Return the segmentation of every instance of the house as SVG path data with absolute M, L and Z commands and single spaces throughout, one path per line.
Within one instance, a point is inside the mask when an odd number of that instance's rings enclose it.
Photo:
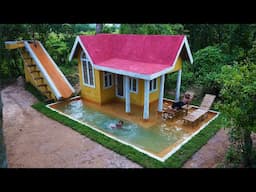
M 158 111 L 162 111 L 163 105 L 164 85 L 165 75 L 169 73 L 178 72 L 176 92 L 176 100 L 180 98 L 180 93 L 182 66 L 183 61 L 186 60 L 192 64 L 193 60 L 186 36 L 182 35 L 144 35 L 112 34 L 98 34 L 96 35 L 85 35 L 77 36 L 70 55 L 69 60 L 72 60 L 74 57 L 78 59 L 81 91 L 81 97 L 87 100 L 101 104 L 110 102 L 115 99 L 120 100 L 125 103 L 125 112 L 131 112 L 131 104 L 139 105 L 143 107 L 143 119 L 149 119 L 149 104 L 158 100 Z

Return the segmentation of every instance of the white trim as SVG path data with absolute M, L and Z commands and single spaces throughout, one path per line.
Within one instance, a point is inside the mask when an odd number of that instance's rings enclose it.
M 117 138 L 112 135 L 105 132 L 96 127 L 84 122 L 78 120 L 70 116 L 51 107 L 53 105 L 64 102 L 62 101 L 59 102 L 57 102 L 46 105 L 46 107 L 53 111 L 57 112 L 57 113 L 62 115 L 68 118 L 86 126 L 96 131 L 97 132 L 102 134 L 125 145 L 129 146 L 139 151 L 140 152 L 145 154 L 149 156 L 162 162 L 166 161 L 167 159 L 177 151 L 185 144 L 190 140 L 209 124 L 211 122 L 217 118 L 219 116 L 220 112 L 209 110 L 210 111 L 218 114 L 212 119 L 205 124 L 203 125 L 195 132 L 190 136 L 183 141 L 183 142 L 173 149 L 163 157 L 160 157 L 153 154 L 134 145 Z M 75 96 L 77 97 L 70 98 L 70 102 L 71 101 L 80 97 L 81 98 L 80 96 Z M 169 99 L 164 98 L 164 100 L 170 101 L 174 101 Z M 199 108 L 196 106 L 195 106 L 195 107 Z
M 73 94 L 74 92 L 75 94 L 75 90 L 74 89 L 68 81 L 64 75 L 60 70 L 59 68 L 54 61 L 50 56 L 44 47 L 41 43 L 42 42 L 37 41 L 40 45 L 42 48 L 44 52 L 47 56 L 48 58 L 52 63 L 55 68 L 59 73 L 71 90 Z
M 95 64 L 95 69 L 103 71 L 107 71 L 113 73 L 122 75 L 126 76 L 125 75 L 135 78 L 144 79 L 148 79 L 149 81 L 149 77 L 151 76 L 142 74 L 127 71 L 123 70 L 115 69 L 103 66 L 100 66 Z
M 185 44 L 186 48 L 189 58 L 191 64 L 193 64 L 193 59 L 192 55 L 188 41 L 186 35 L 185 37 Z
M 127 113 L 131 112 L 130 107 L 130 89 L 129 82 L 129 78 L 128 76 L 124 76 L 125 82 L 125 112 Z
M 162 75 L 160 81 L 160 90 L 159 94 L 158 107 L 158 111 L 161 112 L 163 108 L 163 103 L 164 89 L 165 75 Z
M 83 85 L 88 87 L 95 88 L 96 81 L 95 83 L 95 81 L 94 68 L 92 64 L 91 62 L 92 71 L 93 81 L 93 85 L 90 85 L 90 81 L 89 68 L 89 64 L 90 60 L 87 57 L 86 52 L 85 54 L 86 58 L 82 58 L 84 52 L 82 51 L 80 55 L 80 60 L 81 64 L 82 72 Z M 88 83 L 89 84 L 85 83 L 84 74 L 84 66 L 83 61 L 87 62 L 86 63 L 86 64 L 87 72 L 86 70 Z
M 57 98 L 57 100 L 61 99 L 62 97 L 60 93 L 56 87 L 54 83 L 41 63 L 32 49 L 27 41 L 24 41 L 25 48 L 26 48 L 30 55 L 32 57 L 43 76 L 44 78 L 47 82 L 56 98 Z
M 158 90 L 158 78 L 156 78 L 151 80 L 150 79 L 149 86 L 149 92 L 150 94 Z M 155 79 L 156 84 L 156 88 L 154 90 L 153 87 L 153 83 Z M 152 82 L 152 87 L 151 88 L 153 89 L 150 90 L 150 82 Z
M 180 92 L 181 82 L 182 70 L 181 68 L 178 72 L 178 74 L 176 84 L 176 90 L 175 101 L 178 102 L 180 97 Z
M 69 61 L 71 61 L 73 57 L 77 46 L 78 40 L 79 37 L 77 36 L 73 45 L 71 52 L 69 56 Z
M 74 55 L 74 53 L 76 49 L 78 42 L 82 48 L 82 49 L 85 53 L 92 65 L 94 66 L 94 63 L 91 58 L 87 50 L 84 46 L 82 42 L 81 41 L 80 37 L 78 36 L 77 36 L 74 44 L 70 55 L 69 57 L 69 61 L 71 61 Z
M 103 72 L 102 74 L 103 78 L 103 82 L 102 80 L 103 84 L 103 89 L 107 89 L 112 87 L 113 85 L 113 73 L 108 72 L 104 71 Z M 105 77 L 107 76 L 107 82 L 108 80 L 107 85 L 109 82 L 110 85 L 109 86 L 105 86 Z M 111 75 L 111 81 L 109 81 L 108 77 L 110 77 Z M 107 75 L 106 74 L 107 72 Z
M 116 96 L 119 98 L 124 99 L 125 96 L 124 91 L 125 93 L 124 86 L 124 75 L 116 74 L 115 75 L 115 81 L 116 87 L 115 85 L 116 89 Z M 118 84 L 117 75 L 118 75 L 122 76 L 123 80 L 123 96 L 118 95 Z
M 129 77 L 129 85 L 131 80 L 130 92 L 132 93 L 134 93 L 138 94 L 138 79 L 136 78 L 131 77 L 130 79 Z M 136 82 L 136 91 L 133 91 L 133 82 L 131 81 L 135 80 Z
M 144 108 L 143 115 L 143 119 L 149 119 L 149 85 L 150 81 L 149 80 L 145 80 L 144 83 Z

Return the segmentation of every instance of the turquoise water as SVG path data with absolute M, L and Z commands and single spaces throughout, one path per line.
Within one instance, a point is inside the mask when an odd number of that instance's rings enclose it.
M 120 129 L 116 128 L 112 128 L 111 125 L 116 124 L 120 119 L 113 117 L 103 113 L 97 111 L 85 105 L 82 100 L 75 100 L 70 102 L 65 105 L 55 105 L 54 108 L 59 111 L 64 113 L 78 120 L 98 128 L 104 132 L 110 134 L 115 137 L 126 142 L 134 145 L 140 148 L 149 152 L 158 153 L 177 141 L 181 139 L 186 139 L 189 135 L 180 128 L 176 127 L 168 127 L 166 123 L 164 122 L 150 128 L 144 128 L 135 123 L 123 120 L 125 125 Z

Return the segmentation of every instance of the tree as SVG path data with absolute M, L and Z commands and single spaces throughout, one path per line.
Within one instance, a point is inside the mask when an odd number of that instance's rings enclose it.
M 121 34 L 164 34 L 168 35 L 183 34 L 184 32 L 184 30 L 183 25 L 179 24 L 121 24 L 120 31 Z
M 220 90 L 220 86 L 217 80 L 219 74 L 223 65 L 227 64 L 228 60 L 228 58 L 222 51 L 219 47 L 215 46 L 209 46 L 205 48 L 198 50 L 194 55 L 194 62 L 191 66 L 193 73 L 193 78 L 195 83 L 201 86 L 203 86 L 203 92 L 206 93 L 206 92 L 218 95 Z
M 253 128 L 256 124 L 256 115 L 255 111 L 256 105 L 256 64 L 247 59 L 233 66 L 226 65 L 222 67 L 221 74 L 218 80 L 222 86 L 221 92 L 222 104 L 220 104 L 220 109 L 226 116 L 229 121 L 230 133 L 230 137 L 231 145 L 228 153 L 227 160 L 228 163 L 231 163 L 231 166 L 236 166 L 251 167 L 252 163 L 251 161 L 252 147 L 251 132 Z

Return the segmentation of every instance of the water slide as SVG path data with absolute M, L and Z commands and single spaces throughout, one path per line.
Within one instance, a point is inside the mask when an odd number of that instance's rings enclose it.
M 75 91 L 66 78 L 60 70 L 43 46 L 39 41 L 28 41 L 16 42 L 16 45 L 13 41 L 11 42 L 6 42 L 6 48 L 9 49 L 19 48 L 24 61 L 24 68 L 25 72 L 26 80 L 31 82 L 34 86 L 46 96 L 50 99 L 60 100 L 68 98 L 72 96 Z

